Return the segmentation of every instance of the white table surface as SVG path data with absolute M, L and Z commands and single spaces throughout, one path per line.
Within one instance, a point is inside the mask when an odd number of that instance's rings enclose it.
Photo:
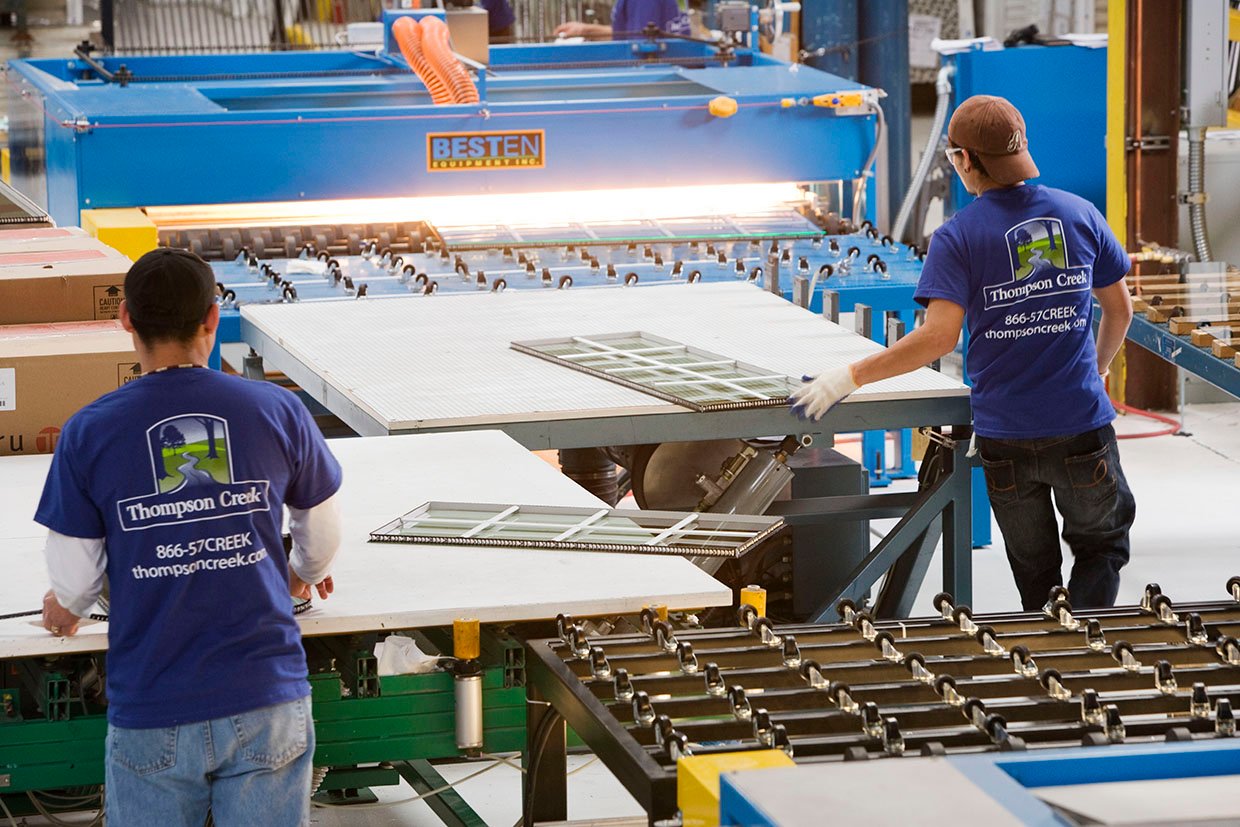
M 868 827 L 966 824 L 990 827 L 1015 827 L 1023 823 L 945 760 L 931 757 L 846 763 L 834 762 L 728 773 L 728 779 L 746 800 L 779 827 L 820 827 L 825 823 L 856 824 Z
M 438 500 L 598 507 L 602 502 L 500 432 L 476 431 L 465 433 L 342 439 L 328 442 L 345 470 L 341 495 L 345 539 L 334 569 L 336 593 L 298 618 L 306 636 L 444 625 L 461 616 L 494 622 L 548 618 L 564 612 L 580 616 L 635 611 L 652 602 L 682 608 L 729 605 L 732 593 L 685 558 L 620 554 L 368 543 L 368 533 L 427 500 Z M 32 521 L 51 456 L 0 458 L 0 572 L 0 614 L 38 609 L 48 583 L 42 555 L 44 530 Z M 33 618 L 0 621 L 0 658 L 106 649 L 106 623 L 87 623 L 75 638 L 52 639 Z
M 507 423 L 694 412 L 649 395 L 510 349 L 514 341 L 641 331 L 794 377 L 848 364 L 882 349 L 878 344 L 748 283 L 665 284 L 631 289 L 512 290 L 497 294 L 412 296 L 349 302 L 249 305 L 242 308 L 242 335 L 274 367 L 296 377 L 302 386 L 357 430 L 370 433 L 462 426 L 482 427 Z M 844 403 L 968 396 L 967 387 L 933 370 L 922 369 L 861 388 Z M 327 402 L 327 387 L 360 413 L 360 418 Z M 307 377 L 298 365 L 315 373 Z

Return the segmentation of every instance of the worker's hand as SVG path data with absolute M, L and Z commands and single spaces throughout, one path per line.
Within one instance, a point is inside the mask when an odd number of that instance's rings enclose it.
M 61 606 L 53 591 L 49 590 L 45 595 L 43 602 L 43 612 L 42 616 L 44 628 L 56 636 L 73 636 L 78 630 L 80 617 Z
M 289 571 L 289 592 L 292 597 L 307 600 L 312 599 L 312 585 L 302 580 L 290 566 Z M 318 583 L 313 585 L 313 590 L 317 592 L 321 599 L 327 599 L 334 590 L 334 581 L 330 575 Z
M 555 37 L 584 37 L 589 36 L 590 32 L 589 25 L 578 21 L 568 21 L 557 26 L 553 33 Z
M 858 385 L 854 379 L 851 365 L 827 371 L 816 377 L 803 376 L 804 384 L 789 397 L 789 404 L 793 413 L 799 418 L 817 421 L 838 403 L 857 389 Z

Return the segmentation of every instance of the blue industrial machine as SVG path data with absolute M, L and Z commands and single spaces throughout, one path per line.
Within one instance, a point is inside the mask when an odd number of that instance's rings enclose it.
M 824 289 L 838 294 L 838 311 L 851 312 L 857 303 L 899 316 L 908 331 L 914 327 L 912 293 L 921 268 L 916 251 L 884 238 L 862 221 L 874 212 L 878 90 L 803 66 L 783 63 L 742 45 L 650 38 L 618 42 L 492 47 L 488 67 L 475 66 L 478 104 L 435 104 L 391 41 L 390 26 L 401 14 L 387 12 L 388 46 L 370 51 L 185 56 L 95 57 L 80 49 L 73 60 L 13 61 L 10 105 L 13 182 L 63 224 L 80 223 L 82 211 L 138 207 L 154 222 L 162 243 L 183 244 L 218 262 L 225 309 L 221 340 L 238 341 L 236 304 L 251 301 L 298 301 L 458 290 L 652 282 L 679 278 L 750 279 L 791 298 L 798 276 L 811 282 L 808 306 L 820 311 Z M 537 206 L 522 207 L 519 232 L 499 220 L 451 233 L 434 199 L 488 199 L 537 193 L 586 204 L 608 198 L 613 190 L 644 191 L 652 204 L 675 202 L 684 186 L 745 186 L 791 184 L 799 203 L 772 212 L 770 203 L 743 204 L 726 216 L 686 214 L 673 221 L 640 221 L 644 205 L 622 207 L 608 222 L 543 222 Z M 907 437 L 898 443 L 896 467 L 885 469 L 883 436 L 868 435 L 865 454 L 876 484 L 913 473 Z M 322 267 L 287 262 L 300 256 L 321 260 Z M 888 329 L 879 321 L 870 335 L 885 342 Z M 359 255 L 373 241 L 372 257 Z

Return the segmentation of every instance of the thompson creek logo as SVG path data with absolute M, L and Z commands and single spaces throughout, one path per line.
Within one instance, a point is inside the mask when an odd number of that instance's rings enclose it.
M 126 531 L 142 530 L 152 527 L 218 519 L 236 515 L 269 510 L 268 481 L 234 481 L 227 420 L 206 414 L 190 414 L 162 420 L 148 428 L 146 435 L 152 470 L 154 492 L 119 501 L 117 506 L 122 528 Z
M 1009 229 L 1005 235 L 1011 267 L 1011 280 L 983 288 L 986 309 L 1015 305 L 1029 299 L 1089 290 L 1091 283 L 1091 268 L 1087 266 L 1069 267 L 1062 222 L 1057 218 L 1041 217 L 1025 221 Z

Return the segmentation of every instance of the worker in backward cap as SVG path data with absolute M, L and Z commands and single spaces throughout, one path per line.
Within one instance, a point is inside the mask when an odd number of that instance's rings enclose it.
M 914 299 L 927 308 L 923 325 L 876 355 L 811 377 L 791 398 L 795 413 L 815 420 L 856 389 L 928 365 L 955 348 L 965 321 L 968 325 L 967 373 L 971 376 L 975 442 L 970 454 L 980 453 L 988 491 L 1025 611 L 1042 609 L 1052 588 L 1062 585 L 1062 558 L 1055 508 L 1063 519 L 1062 535 L 1075 557 L 1068 586 L 1073 607 L 1110 607 L 1118 596 L 1119 572 L 1129 559 L 1129 532 L 1136 505 L 1121 468 L 1105 378 L 1131 321 L 1132 309 L 1125 281 L 1130 259 L 1095 206 L 1066 191 L 1025 183 L 1040 174 L 1029 151 L 1024 120 L 1018 110 L 1004 98 L 978 95 L 961 102 L 949 123 L 947 157 L 967 190 L 978 197 L 947 220 L 932 237 Z M 1091 329 L 1094 297 L 1102 310 L 1096 344 Z
M 292 393 L 271 383 L 244 379 L 207 368 L 219 321 L 215 279 L 207 262 L 185 250 L 159 249 L 142 256 L 127 273 L 120 320 L 133 339 L 144 375 L 82 408 L 64 427 L 34 519 L 49 529 L 45 554 L 52 589 L 44 596 L 43 625 L 56 637 L 73 635 L 100 595 L 105 575 L 110 589 L 107 667 L 106 816 L 109 825 L 202 827 L 210 810 L 217 825 L 307 825 L 315 744 L 305 655 L 290 596 L 326 598 L 334 586 L 329 572 L 340 541 L 338 491 L 342 472 L 305 407 Z M 293 548 L 286 555 L 281 531 L 286 507 Z

